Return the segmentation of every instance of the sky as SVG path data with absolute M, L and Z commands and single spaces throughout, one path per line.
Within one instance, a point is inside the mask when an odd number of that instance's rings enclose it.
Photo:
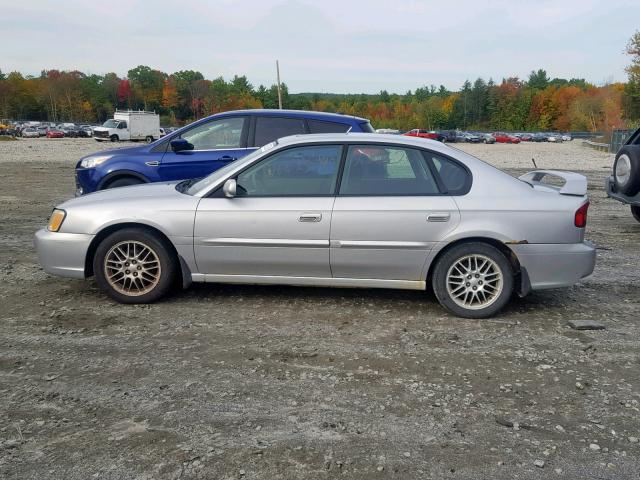
M 180 70 L 198 70 L 207 78 L 246 75 L 253 86 L 275 84 L 275 59 L 279 60 L 282 80 L 292 92 L 375 93 L 385 89 L 396 94 L 434 83 L 457 91 L 466 79 L 491 78 L 497 81 L 510 76 L 526 78 L 531 70 L 544 68 L 550 77 L 583 78 L 597 85 L 626 79 L 624 68 L 631 61 L 623 50 L 635 30 L 639 29 L 640 0 L 451 0 L 447 1 L 389 0 L 241 0 L 171 0 L 95 0 L 0 0 L 0 30 L 3 40 L 0 68 L 4 73 L 15 70 L 36 76 L 44 69 L 76 70 L 98 74 L 114 72 L 123 77 L 129 69 L 142 64 L 169 73 Z

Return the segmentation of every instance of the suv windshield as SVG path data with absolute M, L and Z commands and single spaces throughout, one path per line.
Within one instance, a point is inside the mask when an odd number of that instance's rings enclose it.
M 119 122 L 113 119 L 109 119 L 111 120 L 107 120 L 103 125 L 103 127 L 112 128 L 117 128 Z

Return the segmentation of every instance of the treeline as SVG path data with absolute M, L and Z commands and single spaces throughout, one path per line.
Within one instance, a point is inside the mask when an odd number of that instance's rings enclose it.
M 370 118 L 375 128 L 477 129 L 506 130 L 610 131 L 637 120 L 634 99 L 630 97 L 629 85 L 618 83 L 597 87 L 581 79 L 549 79 L 545 70 L 532 71 L 527 79 L 507 78 L 498 83 L 481 79 L 465 82 L 459 91 L 449 91 L 445 87 L 425 86 L 401 95 L 382 91 L 378 94 L 357 94 L 351 95 L 312 93 L 289 94 L 286 84 L 282 84 L 283 108 L 331 111 Z M 168 74 L 143 65 L 128 71 L 124 79 L 113 73 L 100 75 L 71 71 L 45 70 L 38 76 L 23 76 L 20 72 L 0 73 L 0 118 L 56 121 L 101 122 L 111 117 L 115 109 L 143 109 L 159 111 L 164 125 L 181 125 L 210 114 L 234 109 L 279 107 L 276 85 L 254 87 L 245 76 L 234 76 L 230 81 L 220 77 L 210 81 L 199 72 L 190 70 Z

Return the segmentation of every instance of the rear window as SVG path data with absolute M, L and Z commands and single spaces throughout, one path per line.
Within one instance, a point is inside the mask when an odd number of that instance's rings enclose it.
M 314 134 L 327 133 L 344 133 L 348 131 L 352 126 L 344 123 L 324 121 L 312 120 L 307 120 L 308 125 L 310 130 L 310 133 Z
M 255 129 L 255 146 L 259 147 L 275 140 L 279 138 L 291 135 L 302 134 L 306 133 L 303 119 L 294 118 L 272 117 L 257 117 Z
M 359 124 L 362 130 L 362 132 L 369 133 L 375 133 L 375 131 L 370 122 L 366 121 L 368 122 L 363 122 Z

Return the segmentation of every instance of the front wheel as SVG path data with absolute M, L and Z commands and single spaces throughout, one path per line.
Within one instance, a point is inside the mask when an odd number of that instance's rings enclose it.
M 110 137 L 110 141 L 113 142 L 117 142 L 119 141 L 119 137 L 116 135 L 111 135 Z
M 493 316 L 501 310 L 509 300 L 513 292 L 514 281 L 512 269 L 509 261 L 501 251 L 489 244 L 477 242 L 459 244 L 445 252 L 436 264 L 432 278 L 435 295 L 442 306 L 457 316 L 468 318 L 485 318 Z
M 93 261 L 94 271 L 98 285 L 105 293 L 118 302 L 127 304 L 140 303 L 151 303 L 165 296 L 170 290 L 178 270 L 177 261 L 170 247 L 166 242 L 147 230 L 135 228 L 127 228 L 113 233 L 103 240 L 98 246 Z
M 639 222 L 640 222 L 640 206 L 631 205 L 631 211 L 634 218 Z

